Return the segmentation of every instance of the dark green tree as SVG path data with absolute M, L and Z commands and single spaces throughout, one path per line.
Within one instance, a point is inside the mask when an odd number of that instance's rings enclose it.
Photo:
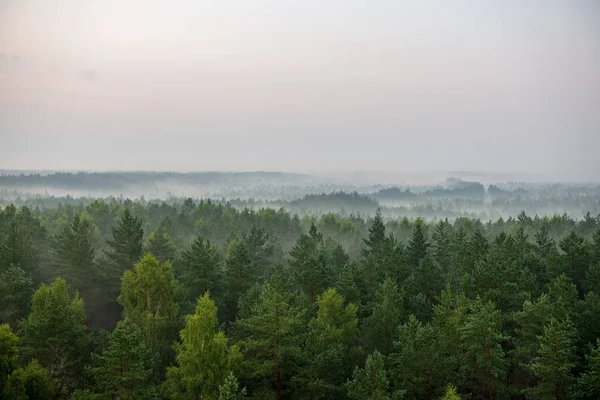
M 347 389 L 348 398 L 358 400 L 385 400 L 390 399 L 389 388 L 389 382 L 386 375 L 384 356 L 380 353 L 376 351 L 367 357 L 364 369 L 359 369 L 357 366 L 354 371 L 352 380 L 348 381 L 346 385 Z
M 161 262 L 170 261 L 174 261 L 176 254 L 176 249 L 169 235 L 162 224 L 151 234 L 151 235 L 148 239 L 145 249 L 146 252 L 151 254 Z
M 236 326 L 245 333 L 244 338 L 240 343 L 249 377 L 256 391 L 265 391 L 275 395 L 280 400 L 288 387 L 293 377 L 297 373 L 296 364 L 300 354 L 301 339 L 305 325 L 303 312 L 295 303 L 294 295 L 291 291 L 283 276 L 282 272 L 279 268 L 263 286 L 257 303 L 252 306 L 250 313 L 237 321 Z
M 427 238 L 427 228 L 424 222 L 420 217 L 415 221 L 412 235 L 407 248 L 407 256 L 410 267 L 414 268 L 418 267 L 422 259 L 428 255 L 428 249 L 430 245 Z
M 112 228 L 112 238 L 106 241 L 109 248 L 105 253 L 110 263 L 108 272 L 106 271 L 107 277 L 112 285 L 119 287 L 117 283 L 124 271 L 132 268 L 135 263 L 141 258 L 143 246 L 142 240 L 143 236 L 142 220 L 132 215 L 129 209 L 125 209 L 124 214 L 118 221 L 117 225 Z
M 50 372 L 46 368 L 42 367 L 38 361 L 34 359 L 24 368 L 16 369 L 8 378 L 4 392 L 5 399 L 16 400 L 51 399 L 55 398 L 56 393 Z
M 379 286 L 373 306 L 372 314 L 364 320 L 363 327 L 363 340 L 369 351 L 376 350 L 386 356 L 392 352 L 393 348 L 393 343 L 396 339 L 398 335 L 398 327 L 401 322 L 404 315 L 403 303 L 404 299 L 404 290 L 397 287 L 393 281 L 388 278 Z
M 44 284 L 33 294 L 31 311 L 27 319 L 22 322 L 23 341 L 25 348 L 25 354 L 29 354 L 38 360 L 42 366 L 49 368 L 52 379 L 57 384 L 57 393 L 68 393 L 79 384 L 83 370 L 83 366 L 88 354 L 88 346 L 89 342 L 84 324 L 86 318 L 83 300 L 69 288 L 66 282 L 62 278 L 58 278 L 49 286 Z
M 531 395 L 541 399 L 561 399 L 571 397 L 573 378 L 571 371 L 575 366 L 575 349 L 576 333 L 575 329 L 568 319 L 560 322 L 555 319 L 551 319 L 549 324 L 544 327 L 542 335 L 538 336 L 539 342 L 539 347 L 537 356 L 529 364 L 529 368 L 539 380 L 536 386 L 528 390 Z
M 152 380 L 152 374 L 151 365 L 152 355 L 145 345 L 142 335 L 138 327 L 129 320 L 125 319 L 120 321 L 110 336 L 107 347 L 99 354 L 92 354 L 92 364 L 86 369 L 95 382 L 94 389 L 100 399 L 150 399 L 157 398 L 156 388 Z
M 591 399 L 600 398 L 600 339 L 598 339 L 595 346 L 591 348 L 591 352 L 586 355 L 587 367 L 584 373 L 579 378 L 577 383 L 578 387 L 578 397 Z
M 29 273 L 25 271 L 18 265 L 11 264 L 8 269 L 0 273 L 0 322 L 5 322 L 9 323 L 16 328 L 17 321 L 26 316 L 29 311 L 31 298 L 34 292 L 33 282 Z
M 215 247 L 213 247 L 209 241 L 205 240 L 201 237 L 197 237 L 192 244 L 191 248 L 182 252 L 179 268 L 179 274 L 178 278 L 183 289 L 187 297 L 187 300 L 193 302 L 207 291 L 211 291 L 214 293 L 221 293 L 223 274 L 222 259 Z

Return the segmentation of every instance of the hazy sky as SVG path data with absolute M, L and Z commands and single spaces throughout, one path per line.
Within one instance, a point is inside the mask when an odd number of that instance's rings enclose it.
M 600 169 L 600 0 L 481 0 L 397 1 L 173 0 L 0 0 L 0 168 L 19 169 L 284 170 L 288 171 L 343 170 L 486 170 L 554 173 L 560 171 L 593 177 Z

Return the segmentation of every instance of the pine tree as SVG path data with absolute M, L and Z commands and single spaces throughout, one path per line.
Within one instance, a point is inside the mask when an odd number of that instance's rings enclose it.
M 394 385 L 405 390 L 407 398 L 420 398 L 429 400 L 442 386 L 446 372 L 443 368 L 444 362 L 439 358 L 438 341 L 434 329 L 430 324 L 424 325 L 411 315 L 408 322 L 402 325 L 399 330 L 398 340 L 394 342 L 394 351 L 389 357 Z
M 129 209 L 125 209 L 124 214 L 118 221 L 117 226 L 112 228 L 112 238 L 106 241 L 109 248 L 105 253 L 109 260 L 110 264 L 110 268 L 106 273 L 111 285 L 116 285 L 124 271 L 132 268 L 135 263 L 142 257 L 142 242 L 143 232 L 141 219 L 132 216 Z
M 292 275 L 296 284 L 307 296 L 310 302 L 314 303 L 317 295 L 323 291 L 331 282 L 333 273 L 331 269 L 330 261 L 323 242 L 322 234 L 317 231 L 316 226 L 312 224 L 308 235 L 301 235 L 296 244 L 290 251 L 290 266 Z
M 125 319 L 120 321 L 110 336 L 107 348 L 101 354 L 92 354 L 92 365 L 87 369 L 90 376 L 92 376 L 95 383 L 95 391 L 108 399 L 150 399 L 157 398 L 156 389 L 152 381 L 151 359 L 152 355 L 146 347 L 139 328 L 131 322 Z
M 181 258 L 179 269 L 179 280 L 188 300 L 193 302 L 207 291 L 219 292 L 222 284 L 223 271 L 222 268 L 222 260 L 215 247 L 213 247 L 209 241 L 205 240 L 201 237 L 197 237 L 192 244 L 190 249 L 183 251 Z
M 83 300 L 76 293 L 72 293 L 65 281 L 61 278 L 57 278 L 49 287 L 44 284 L 33 294 L 31 311 L 27 319 L 22 324 L 23 340 L 26 352 L 38 359 L 41 365 L 49 368 L 52 378 L 57 384 L 59 393 L 67 392 L 76 387 L 80 379 L 89 341 L 84 327 L 85 315 Z
M 238 329 L 245 331 L 245 339 L 239 343 L 252 378 L 256 383 L 257 388 L 275 392 L 276 398 L 280 400 L 295 372 L 294 360 L 299 357 L 300 347 L 300 339 L 303 332 L 304 319 L 302 311 L 294 304 L 294 297 L 284 279 L 281 270 L 277 269 L 270 280 L 263 285 L 258 302 L 253 306 L 249 315 L 239 319 L 236 324 Z
M 528 391 L 537 398 L 550 398 L 561 399 L 570 397 L 573 377 L 571 372 L 575 365 L 575 349 L 576 331 L 568 319 L 560 322 L 555 319 L 551 319 L 550 323 L 545 326 L 542 335 L 538 336 L 539 342 L 539 346 L 538 355 L 529 364 L 529 368 L 539 380 L 538 384 L 533 388 Z
M 135 324 L 140 329 L 146 345 L 152 352 L 158 354 L 158 365 L 154 368 L 156 372 L 167 365 L 172 355 L 171 344 L 176 337 L 178 325 L 178 306 L 175 299 L 177 287 L 171 264 L 167 262 L 161 264 L 151 254 L 146 254 L 132 269 L 124 272 L 122 280 L 121 293 L 117 300 L 123 307 L 123 316 Z
M 369 350 L 376 350 L 386 356 L 390 354 L 393 348 L 393 342 L 397 338 L 398 328 L 403 316 L 403 305 L 404 291 L 400 289 L 388 278 L 379 286 L 371 315 L 365 319 L 363 326 L 363 332 L 364 342 Z
M 32 276 L 37 276 L 38 270 L 38 261 L 36 256 L 37 252 L 34 247 L 30 236 L 26 230 L 20 226 L 16 220 L 13 220 L 10 226 L 10 229 L 0 249 L 0 272 L 5 271 L 12 265 L 18 265 L 24 270 Z
M 407 254 L 409 265 L 413 268 L 418 268 L 420 261 L 428 255 L 428 249 L 430 245 L 427 239 L 427 228 L 424 222 L 420 217 L 415 221 L 412 236 L 409 242 L 407 249 Z
M 180 334 L 181 342 L 175 345 L 176 357 L 176 365 L 168 368 L 167 379 L 164 384 L 164 391 L 173 399 L 191 399 L 216 398 L 219 394 L 221 385 L 225 385 L 232 370 L 237 368 L 241 361 L 241 355 L 236 345 L 229 347 L 227 337 L 221 332 L 217 332 L 217 308 L 207 291 L 203 296 L 198 299 L 195 314 L 186 317 L 186 325 Z
M 233 239 L 228 246 L 225 261 L 225 272 L 227 291 L 227 300 L 225 304 L 226 316 L 228 320 L 234 320 L 237 312 L 237 307 L 240 297 L 255 283 L 256 277 L 256 265 L 251 258 L 247 247 L 244 241 Z
M 439 221 L 432 236 L 433 242 L 433 256 L 436 262 L 446 271 L 450 268 L 452 248 L 451 237 L 451 226 L 447 219 Z
M 384 363 L 384 357 L 379 352 L 375 351 L 367 358 L 364 369 L 355 368 L 353 375 L 353 379 L 346 383 L 348 398 L 358 400 L 387 400 L 391 398 L 388 391 L 389 383 L 386 374 Z
M 161 262 L 170 261 L 174 261 L 176 253 L 176 249 L 170 237 L 167 232 L 161 224 L 152 234 L 149 238 L 145 250 L 146 252 L 151 254 Z
M 456 387 L 452 385 L 448 385 L 448 386 L 444 395 L 441 399 L 442 400 L 461 400 L 461 397 L 458 395 Z
M 55 266 L 57 275 L 62 276 L 72 285 L 81 290 L 86 294 L 89 292 L 89 286 L 94 284 L 92 278 L 95 274 L 94 262 L 95 252 L 92 243 L 93 226 L 88 219 L 82 218 L 78 212 L 64 228 L 62 232 L 55 238 L 54 242 Z
M 240 389 L 239 384 L 235 376 L 231 373 L 230 373 L 223 384 L 219 388 L 219 395 L 218 400 L 242 400 L 247 399 L 246 392 L 245 388 Z
M 535 235 L 536 250 L 538 254 L 543 260 L 547 260 L 550 255 L 552 250 L 556 249 L 556 245 L 554 241 L 550 238 L 549 231 L 544 224 L 540 229 Z
M 386 239 L 385 232 L 385 225 L 381 213 L 381 209 L 377 208 L 375 216 L 369 229 L 369 235 L 367 239 L 364 239 L 364 243 L 367 247 L 362 250 L 363 257 L 371 256 L 380 263 L 383 258 L 383 251 Z
M 562 251 L 565 253 L 563 257 L 563 265 L 565 269 L 563 271 L 567 277 L 571 278 L 577 287 L 580 295 L 583 293 L 583 282 L 588 264 L 588 250 L 585 238 L 578 235 L 574 230 L 569 235 L 560 241 L 559 245 Z
M 595 346 L 591 348 L 591 352 L 586 355 L 587 367 L 585 372 L 579 377 L 577 385 L 578 385 L 578 390 L 579 397 L 584 398 L 586 397 L 590 399 L 600 398 L 600 339 L 598 339 Z
M 499 328 L 499 321 L 500 313 L 491 302 L 485 303 L 478 298 L 469 306 L 470 313 L 466 318 L 465 322 L 461 329 L 463 348 L 467 357 L 468 375 L 472 381 L 474 391 L 486 395 L 491 400 L 504 391 L 503 384 L 508 365 L 505 358 L 505 354 L 500 342 L 505 339 Z
M 317 298 L 318 309 L 316 317 L 311 319 L 302 352 L 302 357 L 304 366 L 295 380 L 295 385 L 310 399 L 327 398 L 338 398 L 343 397 L 345 390 L 344 385 L 346 378 L 352 371 L 354 350 L 353 346 L 358 336 L 358 327 L 357 308 L 352 304 L 345 305 L 345 299 L 334 289 L 329 289 Z M 337 368 L 330 368 L 333 364 Z
M 10 323 L 14 328 L 18 320 L 26 316 L 29 311 L 31 298 L 34 292 L 33 282 L 31 276 L 18 265 L 11 264 L 7 270 L 0 274 L 0 322 L 5 322 Z

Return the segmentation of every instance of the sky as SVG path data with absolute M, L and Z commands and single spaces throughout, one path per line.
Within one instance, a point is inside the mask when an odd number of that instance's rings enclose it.
M 599 178 L 600 161 L 600 3 L 596 0 L 414 0 L 314 0 L 161 1 L 133 0 L 0 0 L 0 169 L 139 170 L 200 171 L 204 170 L 355 171 L 423 171 L 456 170 L 564 174 L 577 178 Z

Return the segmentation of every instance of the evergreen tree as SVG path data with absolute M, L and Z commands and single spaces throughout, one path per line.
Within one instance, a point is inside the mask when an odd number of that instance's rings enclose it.
M 31 298 L 34 292 L 32 277 L 18 265 L 11 264 L 8 269 L 0 274 L 0 322 L 5 322 L 10 323 L 14 328 L 18 320 L 26 316 L 29 310 Z
M 207 291 L 211 291 L 219 293 L 221 288 L 223 272 L 222 267 L 222 260 L 215 247 L 213 247 L 209 241 L 205 240 L 201 237 L 197 237 L 192 244 L 190 249 L 183 251 L 179 268 L 179 280 L 188 300 L 194 301 L 201 296 Z
M 152 254 L 159 262 L 172 261 L 175 259 L 176 249 L 170 237 L 164 227 L 161 224 L 152 234 L 149 238 L 145 250 L 146 252 Z
M 358 400 L 386 400 L 391 398 L 388 391 L 389 383 L 386 374 L 384 363 L 384 357 L 379 352 L 375 351 L 367 358 L 364 369 L 355 368 L 353 375 L 353 379 L 346 383 L 348 398 Z
M 381 209 L 377 208 L 375 216 L 369 229 L 369 234 L 367 239 L 363 239 L 366 246 L 362 251 L 363 257 L 371 256 L 380 263 L 383 259 L 383 254 L 386 240 L 385 227 L 381 213 Z
M 0 249 L 0 272 L 6 271 L 11 265 L 18 265 L 24 270 L 32 276 L 37 276 L 38 270 L 38 260 L 36 256 L 38 253 L 35 249 L 31 238 L 27 231 L 19 225 L 17 221 L 13 220 L 10 226 L 10 229 Z
M 311 303 L 314 303 L 318 294 L 322 292 L 330 283 L 332 275 L 330 260 L 324 246 L 322 234 L 318 232 L 316 226 L 312 224 L 308 235 L 302 234 L 290 252 L 290 266 L 292 275 L 297 285 L 306 295 Z
M 436 226 L 435 231 L 432 236 L 433 252 L 433 256 L 436 262 L 446 271 L 450 268 L 452 248 L 451 235 L 451 226 L 447 219 L 438 222 Z
M 394 351 L 389 357 L 394 385 L 406 391 L 407 398 L 420 398 L 428 400 L 441 389 L 446 373 L 443 360 L 439 359 L 438 341 L 433 327 L 429 324 L 424 325 L 411 315 L 408 322 L 402 325 L 399 329 L 398 340 L 394 342 Z
M 227 377 L 224 383 L 219 388 L 219 395 L 218 400 L 242 400 L 247 399 L 246 392 L 245 388 L 240 389 L 239 384 L 235 376 L 231 372 Z
M 156 389 L 152 381 L 151 359 L 152 355 L 146 347 L 139 328 L 131 322 L 125 319 L 120 321 L 110 336 L 107 348 L 101 353 L 92 355 L 93 364 L 88 368 L 89 375 L 93 377 L 95 390 L 101 399 L 150 399 L 157 398 Z
M 567 277 L 571 278 L 577 287 L 580 295 L 583 293 L 583 281 L 586 274 L 588 258 L 587 246 L 584 238 L 578 235 L 574 230 L 569 235 L 560 241 L 559 245 L 562 251 L 565 253 L 563 257 L 563 271 Z
M 536 250 L 538 254 L 543 260 L 547 260 L 551 253 L 553 249 L 556 250 L 556 245 L 554 241 L 550 238 L 549 231 L 544 224 L 540 229 L 535 235 Z
M 302 352 L 302 356 L 304 365 L 295 381 L 300 393 L 304 393 L 306 397 L 311 399 L 328 398 L 343 398 L 345 393 L 344 385 L 347 376 L 351 373 L 356 352 L 353 346 L 358 336 L 358 327 L 357 308 L 352 304 L 344 305 L 345 299 L 334 289 L 328 289 L 317 299 L 318 309 L 316 317 L 311 319 Z M 330 368 L 333 364 L 337 368 Z
M 151 254 L 146 254 L 132 269 L 124 272 L 122 280 L 121 293 L 117 300 L 123 307 L 123 316 L 139 327 L 147 348 L 158 355 L 158 365 L 154 368 L 156 373 L 167 365 L 172 355 L 171 344 L 176 337 L 178 326 L 178 306 L 175 300 L 177 286 L 173 273 L 172 265 L 168 262 L 160 263 Z
M 415 221 L 412 236 L 409 242 L 407 249 L 407 254 L 409 265 L 413 268 L 417 268 L 419 265 L 422 259 L 426 257 L 428 253 L 429 244 L 427 238 L 427 230 L 426 226 L 424 222 L 420 217 Z
M 65 281 L 61 278 L 57 278 L 50 286 L 44 284 L 33 294 L 31 311 L 27 319 L 22 322 L 23 339 L 26 354 L 30 354 L 39 360 L 41 365 L 49 368 L 52 379 L 56 382 L 59 393 L 67 393 L 78 385 L 81 377 L 82 368 L 87 354 L 88 340 L 84 327 L 85 315 L 83 300 L 76 293 L 72 293 Z
M 388 277 L 380 286 L 376 294 L 376 298 L 371 315 L 365 319 L 363 326 L 363 334 L 364 342 L 369 350 L 376 350 L 386 356 L 390 354 L 393 348 L 393 342 L 397 338 L 398 328 L 403 316 L 403 305 L 404 291 L 399 289 Z
M 109 260 L 110 264 L 110 269 L 106 272 L 107 278 L 114 287 L 125 270 L 132 268 L 134 264 L 141 258 L 143 245 L 142 244 L 143 232 L 141 219 L 131 215 L 129 209 L 125 209 L 124 214 L 119 220 L 116 226 L 112 228 L 112 238 L 107 240 L 107 244 L 110 248 L 105 253 Z
M 436 262 L 430 257 L 428 256 L 421 260 L 418 267 L 414 269 L 407 285 L 407 291 L 410 296 L 416 296 L 419 294 L 423 294 L 431 305 L 434 301 L 435 297 L 440 293 L 444 286 L 444 282 L 441 270 Z
M 587 367 L 585 372 L 578 378 L 578 391 L 579 397 L 584 398 L 595 399 L 600 398 L 600 339 L 598 339 L 595 346 L 591 348 L 591 352 L 586 355 Z
M 281 399 L 296 371 L 295 362 L 299 357 L 301 336 L 303 329 L 303 313 L 294 303 L 294 297 L 285 281 L 280 268 L 273 275 L 270 280 L 263 285 L 258 302 L 250 309 L 250 314 L 237 320 L 238 328 L 245 332 L 245 338 L 240 344 L 250 376 L 256 388 L 274 392 L 278 400 Z
M 538 336 L 539 342 L 539 348 L 537 356 L 529 363 L 529 368 L 539 380 L 538 384 L 527 392 L 539 399 L 549 398 L 561 399 L 570 397 L 573 378 L 571 372 L 575 365 L 575 348 L 576 332 L 572 324 L 567 320 L 560 322 L 555 319 L 551 319 L 550 323 L 544 327 L 542 336 Z
M 164 391 L 173 399 L 191 399 L 216 398 L 219 394 L 221 385 L 232 384 L 228 381 L 228 377 L 241 361 L 241 354 L 236 346 L 228 346 L 228 340 L 222 332 L 217 332 L 217 308 L 207 292 L 198 299 L 197 305 L 194 315 L 187 316 L 185 328 L 180 333 L 181 343 L 176 344 L 176 365 L 168 368 Z
M 237 305 L 240 298 L 255 282 L 256 278 L 256 265 L 251 258 L 247 247 L 244 241 L 234 240 L 229 243 L 225 261 L 225 271 L 227 290 L 227 301 L 225 305 L 227 320 L 233 320 L 237 312 Z
M 469 380 L 472 380 L 472 388 L 474 392 L 487 396 L 491 400 L 499 394 L 504 392 L 504 383 L 508 365 L 505 358 L 505 354 L 500 342 L 505 339 L 499 328 L 499 321 L 500 313 L 491 302 L 484 303 L 481 299 L 477 298 L 469 307 L 470 314 L 467 315 L 465 322 L 461 329 L 463 348 L 467 357 L 467 369 Z

